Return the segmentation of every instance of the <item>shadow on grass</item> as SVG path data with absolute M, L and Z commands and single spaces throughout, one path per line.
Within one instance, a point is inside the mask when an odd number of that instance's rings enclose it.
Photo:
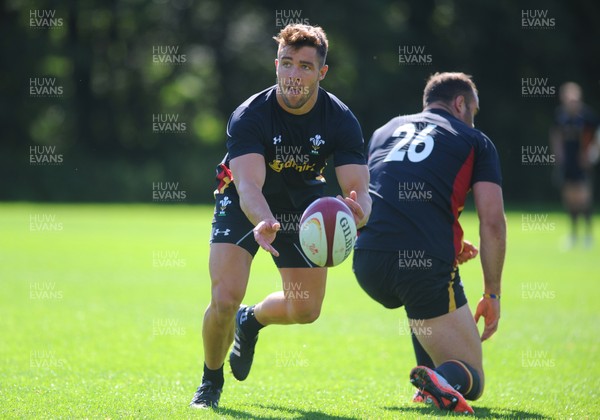
M 311 411 L 277 405 L 267 405 L 257 404 L 256 407 L 261 409 L 285 412 L 289 414 L 294 415 L 296 419 L 314 419 L 357 420 L 359 417 L 351 417 L 331 415 L 318 411 Z M 234 409 L 220 408 L 215 412 L 222 415 L 228 415 L 236 417 L 234 418 L 247 419 L 254 419 L 277 420 L 281 419 L 281 416 L 265 414 L 263 415 L 236 410 Z
M 530 419 L 543 420 L 550 419 L 552 418 L 532 411 L 515 410 L 506 408 L 497 408 L 477 407 L 473 407 L 475 413 L 474 418 L 497 418 L 513 420 Z M 419 404 L 411 407 L 382 407 L 386 410 L 402 413 L 425 414 L 433 415 L 437 417 L 442 416 L 458 416 L 463 417 L 463 415 L 459 413 L 449 412 L 442 412 L 433 407 Z

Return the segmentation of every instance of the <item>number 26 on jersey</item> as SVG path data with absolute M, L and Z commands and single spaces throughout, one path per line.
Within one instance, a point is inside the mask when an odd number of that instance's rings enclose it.
M 427 158 L 432 152 L 434 145 L 434 139 L 430 134 L 437 126 L 433 124 L 429 124 L 424 128 L 420 132 L 416 133 L 416 126 L 412 123 L 407 123 L 398 127 L 391 136 L 394 138 L 399 138 L 397 142 L 387 155 L 383 162 L 398 161 L 404 161 L 405 157 L 410 161 L 416 163 L 420 162 Z

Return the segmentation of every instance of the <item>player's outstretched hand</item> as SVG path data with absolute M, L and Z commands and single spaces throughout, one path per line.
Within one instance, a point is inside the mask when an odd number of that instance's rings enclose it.
M 349 207 L 353 214 L 357 227 L 360 226 L 360 222 L 364 219 L 365 215 L 363 209 L 357 201 L 357 195 L 356 191 L 351 191 L 350 196 L 345 198 L 339 195 L 335 198 L 342 200 Z
M 280 256 L 278 252 L 271 244 L 275 239 L 277 231 L 281 230 L 280 229 L 280 223 L 274 219 L 272 220 L 264 220 L 258 223 L 253 230 L 255 240 L 259 245 L 262 248 L 276 257 Z
M 500 303 L 499 299 L 483 298 L 478 303 L 474 317 L 476 324 L 481 316 L 483 316 L 485 325 L 484 330 L 481 336 L 481 341 L 484 341 L 492 336 L 497 330 L 500 317 Z
M 463 249 L 461 253 L 457 256 L 457 260 L 459 264 L 462 264 L 474 258 L 478 255 L 478 251 L 477 247 L 472 244 L 469 241 L 465 240 L 463 242 Z

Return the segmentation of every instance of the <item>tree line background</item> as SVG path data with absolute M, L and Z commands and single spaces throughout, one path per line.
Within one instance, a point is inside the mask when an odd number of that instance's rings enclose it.
M 323 27 L 330 38 L 329 73 L 321 85 L 348 105 L 360 121 L 365 139 L 393 116 L 421 111 L 422 88 L 428 76 L 437 71 L 463 71 L 473 75 L 479 89 L 481 110 L 475 124 L 495 142 L 500 154 L 504 178 L 505 199 L 508 203 L 559 202 L 559 193 L 552 181 L 554 165 L 523 165 L 522 147 L 548 145 L 548 133 L 558 101 L 558 86 L 569 79 L 582 85 L 586 102 L 600 112 L 600 3 L 592 0 L 503 2 L 472 0 L 367 1 L 361 0 L 306 2 L 243 0 L 104 0 L 36 1 L 0 0 L 1 95 L 0 101 L 2 200 L 152 202 L 155 183 L 176 183 L 189 203 L 211 202 L 214 185 L 214 169 L 225 153 L 225 128 L 230 113 L 249 96 L 275 83 L 276 43 L 271 39 L 290 18 Z M 554 88 L 556 94 L 540 97 L 524 97 L 522 90 L 523 79 L 546 79 L 546 88 Z M 53 164 L 31 164 L 31 153 L 36 146 L 49 146 L 62 160 Z M 523 27 L 523 10 L 539 10 L 554 21 L 554 25 Z M 399 47 L 415 47 L 429 62 L 417 64 L 400 63 Z M 32 95 L 31 85 L 49 80 L 61 87 L 60 94 Z M 56 12 L 49 28 L 32 26 L 31 19 L 41 19 L 46 10 Z M 174 132 L 156 130 L 154 122 L 177 121 Z

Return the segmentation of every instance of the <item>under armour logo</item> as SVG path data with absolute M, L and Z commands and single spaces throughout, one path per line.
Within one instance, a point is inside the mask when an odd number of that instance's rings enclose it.
M 220 235 L 218 234 L 223 234 L 225 236 L 229 236 L 230 231 L 231 231 L 230 229 L 226 229 L 222 231 L 218 229 L 215 229 L 215 236 Z
M 273 139 L 273 143 L 274 145 L 280 143 L 281 143 L 282 139 L 281 140 L 282 135 L 281 134 L 277 137 L 274 137 Z

